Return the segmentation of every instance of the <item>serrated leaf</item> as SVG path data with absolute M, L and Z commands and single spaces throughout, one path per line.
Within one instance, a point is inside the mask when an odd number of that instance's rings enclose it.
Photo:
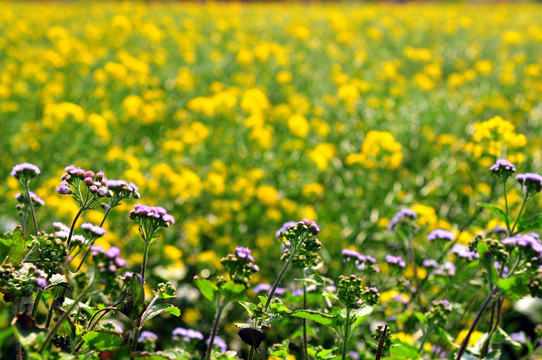
M 528 282 L 528 277 L 527 279 L 524 273 L 520 275 L 514 276 L 509 278 L 499 279 L 497 283 L 502 295 L 512 300 L 518 300 L 524 297 L 530 293 L 527 286 Z
M 489 210 L 501 218 L 506 224 L 510 224 L 512 222 L 511 221 L 503 210 L 496 206 L 495 206 L 488 204 L 478 204 L 481 206 Z
M 350 311 L 350 315 L 355 317 L 355 319 L 352 324 L 353 328 L 358 326 L 364 321 L 368 318 L 369 315 L 373 312 L 374 308 L 371 306 L 366 305 L 362 305 L 360 308 L 354 309 Z
M 222 287 L 218 289 L 219 293 L 223 295 L 227 302 L 240 300 L 246 298 L 247 294 L 246 288 L 240 284 L 236 284 L 231 281 L 227 281 Z
M 182 314 L 181 313 L 180 309 L 173 305 L 168 303 L 160 303 L 156 304 L 157 303 L 153 304 L 147 315 L 146 319 L 143 320 L 147 321 L 153 318 L 162 313 L 168 313 L 178 317 Z
M 214 302 L 216 300 L 217 292 L 218 294 L 218 289 L 216 285 L 210 281 L 199 277 L 194 277 L 194 281 L 196 285 L 204 297 Z
M 311 310 L 298 310 L 291 313 L 290 315 L 295 317 L 307 319 L 323 325 L 330 326 L 334 323 L 334 319 L 336 319 L 336 316 L 325 314 L 317 311 Z
M 256 306 L 257 305 L 247 301 L 238 301 L 239 304 L 245 308 L 245 309 L 248 313 L 249 317 L 252 317 L 254 309 Z
M 95 350 L 100 351 L 106 351 L 115 350 L 121 347 L 123 343 L 123 339 L 118 333 L 101 331 L 91 331 L 83 335 L 83 339 L 86 343 L 86 345 Z
M 19 224 L 13 232 L 11 238 L 12 240 L 10 245 L 10 249 L 9 253 L 7 257 L 7 263 L 12 262 L 13 266 L 18 267 L 23 259 L 26 247 L 26 243 L 23 235 L 22 228 Z

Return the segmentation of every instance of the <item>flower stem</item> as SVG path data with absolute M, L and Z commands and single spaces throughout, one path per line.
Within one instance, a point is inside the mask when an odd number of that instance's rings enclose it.
M 86 208 L 85 207 L 81 207 L 75 217 L 71 225 L 69 234 L 67 240 L 67 246 L 69 250 L 69 248 L 70 242 L 73 235 L 74 228 L 78 219 Z
M 145 240 L 145 246 L 143 259 L 142 264 L 141 276 L 143 280 L 143 284 L 145 284 L 145 270 L 146 270 L 148 254 L 150 243 L 147 239 L 143 239 Z
M 293 260 L 294 256 L 296 255 L 296 251 L 294 250 L 291 254 L 286 263 L 281 270 L 274 283 L 272 289 L 271 289 L 267 300 L 263 310 L 266 311 L 277 289 L 281 279 L 283 276 L 286 270 L 289 266 Z
M 205 358 L 206 360 L 210 360 L 213 346 L 217 331 L 218 327 L 218 326 L 222 312 L 226 304 L 221 302 L 220 299 L 217 299 L 217 311 L 212 330 Z
M 348 341 L 349 343 L 350 331 L 350 308 L 346 307 L 346 319 L 344 335 L 343 342 L 342 356 L 342 360 L 346 360 L 347 349 Z
M 506 225 L 508 233 L 508 236 L 511 236 L 511 230 L 509 220 L 509 208 L 507 196 L 506 177 L 504 180 L 503 178 L 503 186 L 505 203 L 506 219 Z
M 29 185 L 28 181 L 25 185 L 25 190 L 27 199 L 29 203 L 32 217 L 33 218 L 34 226 L 34 230 L 36 237 L 38 234 L 38 229 L 37 222 L 36 218 L 35 211 L 32 200 L 30 196 Z
M 92 287 L 93 283 L 92 283 L 84 289 L 57 321 L 53 327 L 49 332 L 38 352 L 40 354 L 43 352 L 58 330 L 63 322 L 69 316 L 71 312 L 78 304 L 86 294 Z
M 523 199 L 523 200 L 522 204 L 511 229 L 510 236 L 513 236 L 515 229 L 516 226 L 521 214 L 522 213 L 524 209 L 528 198 L 528 194 L 526 194 Z
M 137 349 L 137 345 L 140 331 L 140 328 L 136 326 L 134 329 L 133 337 L 130 352 L 130 360 L 134 360 L 135 358 L 135 353 Z
M 473 322 L 470 327 L 468 332 L 465 338 L 462 343 L 457 355 L 456 360 L 460 360 L 466 349 L 469 342 L 470 337 L 474 331 L 482 315 L 492 298 L 494 296 L 498 289 L 496 286 L 488 295 L 484 301 Z
M 303 342 L 304 360 L 309 360 L 308 351 L 308 343 L 307 330 L 306 319 L 304 318 L 302 319 L 303 333 Z M 299 271 L 302 275 L 302 279 L 303 299 L 303 310 L 307 309 L 307 292 L 306 285 L 304 280 L 305 276 L 305 272 L 303 268 L 303 271 Z

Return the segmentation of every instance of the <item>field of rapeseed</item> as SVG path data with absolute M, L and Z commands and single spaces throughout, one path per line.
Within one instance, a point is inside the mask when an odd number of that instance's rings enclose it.
M 94 245 L 120 252 L 93 251 L 89 259 L 120 259 L 114 266 L 142 274 L 148 302 L 154 301 L 151 289 L 167 281 L 178 289 L 170 302 L 180 309 L 180 314 L 159 315 L 144 325 L 148 312 L 126 313 L 121 339 L 107 338 L 114 345 L 103 347 L 88 331 L 75 340 L 78 317 L 73 315 L 72 328 L 62 326 L 43 342 L 21 342 L 29 354 L 60 351 L 87 356 L 129 357 L 130 352 L 179 347 L 195 359 L 203 358 L 217 309 L 222 318 L 217 334 L 236 355 L 216 355 L 216 359 L 243 358 L 301 359 L 309 352 L 312 359 L 351 358 L 371 359 L 391 349 L 391 358 L 453 358 L 469 343 L 463 358 L 536 356 L 536 324 L 542 322 L 540 311 L 522 322 L 515 302 L 524 297 L 519 285 L 536 290 L 541 283 L 540 273 L 501 284 L 500 280 L 540 258 L 521 257 L 487 234 L 503 228 L 505 241 L 537 229 L 542 196 L 536 195 L 539 178 L 505 178 L 511 168 L 495 161 L 506 158 L 520 174 L 542 172 L 542 12 L 539 4 L 316 4 L 68 3 L 4 3 L 0 8 L 0 232 L 12 232 L 24 215 L 29 249 L 34 226 L 21 184 L 14 165 L 27 162 L 40 167 L 29 188 L 44 202 L 35 201 L 38 230 L 54 233 L 53 221 L 67 224 L 67 250 L 70 255 L 71 222 L 101 225 L 101 230 L 86 229 Z M 102 182 L 120 201 L 106 217 L 98 202 L 99 187 L 89 192 L 90 203 L 66 195 L 105 178 L 131 181 L 138 187 L 116 192 L 115 184 Z M 52 309 L 63 290 L 48 288 L 58 269 L 46 273 L 42 306 L 30 311 L 48 326 L 63 323 Z M 7 286 L 0 281 L 4 298 L 0 312 L 0 355 L 16 350 Z M 234 322 L 245 323 L 252 317 L 251 330 L 272 322 L 263 315 L 270 307 L 274 323 L 257 355 L 254 340 L 239 339 Z M 290 259 L 296 271 L 286 271 L 279 287 L 286 293 L 280 306 L 274 301 L 254 305 L 257 289 L 270 289 L 284 263 Z M 301 297 L 294 290 L 326 289 L 307 298 L 321 313 L 291 313 Z M 370 317 L 354 315 L 355 333 L 350 330 L 350 304 L 360 300 L 354 294 L 361 285 Z M 227 273 L 235 285 L 257 286 L 241 296 L 218 292 Z M 145 216 L 158 208 L 133 207 L 138 202 L 167 209 L 159 222 L 149 229 Z M 275 233 L 285 222 L 309 219 L 304 228 Z M 344 314 L 323 311 L 333 300 L 346 305 Z M 132 342 L 144 330 L 153 331 L 159 338 Z M 529 233 L 532 250 L 542 255 L 537 233 Z M 128 290 L 100 294 L 103 305 Z M 135 299 L 135 276 L 122 275 Z M 13 261 L 13 252 L 5 239 L 0 253 Z M 330 330 L 325 316 L 338 316 Z M 169 298 L 169 292 L 160 290 L 156 299 Z M 108 284 L 121 281 L 111 275 L 104 280 Z M 303 335 L 300 317 L 309 327 Z M 338 278 L 359 271 L 359 277 Z M 383 336 L 378 324 L 388 323 Z M 78 174 L 77 167 L 94 170 Z M 155 242 L 160 227 L 167 227 Z M 437 240 L 450 239 L 449 246 Z

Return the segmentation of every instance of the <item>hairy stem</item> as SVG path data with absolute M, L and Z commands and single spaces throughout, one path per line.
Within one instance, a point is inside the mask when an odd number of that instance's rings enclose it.
M 216 335 L 218 328 L 218 326 L 222 312 L 226 304 L 222 303 L 218 298 L 217 300 L 217 311 L 212 330 L 205 358 L 206 360 L 210 360 L 213 346 Z
M 346 320 L 345 327 L 342 350 L 342 360 L 346 360 L 347 349 L 350 335 L 350 308 L 346 308 Z
M 38 234 L 38 227 L 36 218 L 35 211 L 33 204 L 33 202 L 30 196 L 29 185 L 29 183 L 26 183 L 25 186 L 25 190 L 27 199 L 30 206 L 31 214 L 33 219 L 34 225 L 34 230 L 36 237 Z

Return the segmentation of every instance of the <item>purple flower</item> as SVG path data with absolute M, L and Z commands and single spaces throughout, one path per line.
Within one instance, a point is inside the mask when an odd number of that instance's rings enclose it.
M 452 232 L 440 229 L 436 229 L 429 234 L 427 238 L 428 241 L 433 241 L 438 239 L 442 240 L 453 241 L 455 240 L 454 234 Z
M 155 342 L 158 338 L 158 336 L 154 333 L 150 331 L 142 331 L 138 339 L 138 342 L 146 342 L 144 341 Z
M 465 258 L 471 261 L 479 258 L 479 254 L 478 253 L 474 251 L 470 251 L 468 247 L 460 244 L 454 244 L 450 251 L 460 257 Z
M 527 337 L 524 332 L 515 332 L 510 334 L 510 338 L 514 341 L 524 344 L 528 342 L 529 341 Z
M 106 234 L 106 230 L 100 226 L 94 225 L 90 223 L 85 223 L 81 225 L 81 228 L 87 233 L 96 237 L 101 237 L 105 235 Z
M 45 205 L 44 201 L 33 192 L 31 191 L 29 191 L 30 197 L 35 205 L 39 206 L 43 206 Z M 16 200 L 21 203 L 22 203 L 26 201 L 26 194 L 24 193 L 17 193 L 15 196 Z
M 313 235 L 317 235 L 320 231 L 320 229 L 316 222 L 308 219 L 304 219 L 300 221 L 299 224 L 301 224 L 308 228 L 308 229 Z
M 259 284 L 253 288 L 254 293 L 267 292 L 268 292 L 271 290 L 272 286 L 271 284 L 263 283 L 261 284 Z M 284 294 L 286 289 L 278 287 L 275 292 L 275 294 L 280 295 Z
M 105 254 L 108 258 L 113 259 L 121 255 L 119 254 L 121 253 L 119 248 L 115 246 L 112 246 L 114 247 L 110 247 L 106 252 L 105 250 Z
M 387 225 L 388 230 L 395 231 L 399 223 L 407 222 L 417 218 L 417 216 L 416 212 L 408 208 L 404 208 L 395 214 L 393 218 L 391 219 L 389 224 Z
M 129 215 L 131 220 L 142 219 L 148 219 L 150 218 L 158 220 L 158 226 L 163 227 L 167 227 L 175 223 L 173 216 L 169 215 L 165 209 L 161 207 L 156 207 L 140 204 L 136 204 L 132 210 L 131 210 Z
M 214 344 L 213 345 L 218 347 L 222 353 L 227 351 L 227 345 L 223 339 L 218 336 L 216 336 L 214 340 Z M 206 340 L 206 344 L 209 345 L 210 339 L 210 338 Z
M 27 180 L 35 177 L 41 173 L 40 169 L 35 165 L 28 163 L 24 163 L 18 164 L 14 166 L 10 174 L 12 176 L 19 180 L 21 179 L 25 179 Z
M 429 268 L 431 267 L 436 268 L 440 266 L 438 262 L 436 260 L 432 259 L 427 259 L 423 260 L 423 266 Z
M 508 234 L 508 232 L 506 228 L 498 225 L 491 230 L 492 233 L 500 235 L 504 235 Z
M 70 228 L 64 224 L 60 222 L 53 222 L 53 227 L 60 230 L 68 232 L 70 231 Z
M 456 268 L 454 264 L 451 262 L 446 262 L 442 265 L 439 265 L 438 267 L 433 270 L 433 274 L 437 276 L 454 276 L 456 272 Z
M 385 256 L 385 260 L 388 264 L 392 265 L 396 265 L 402 268 L 404 268 L 406 265 L 405 261 L 399 256 L 394 256 L 389 254 Z
M 283 224 L 280 229 L 278 229 L 275 233 L 275 237 L 281 237 L 281 233 L 287 231 L 288 229 L 289 228 L 297 224 L 297 222 L 293 221 L 288 221 Z
M 542 258 L 542 245 L 539 240 L 539 235 L 535 233 L 530 233 L 528 234 L 522 234 L 511 237 L 506 238 L 501 241 L 503 245 L 509 245 L 520 246 L 525 248 L 529 248 L 535 253 L 538 258 Z
M 38 287 L 42 289 L 46 287 L 47 283 L 46 279 L 43 277 L 39 277 L 37 278 L 36 279 L 36 284 Z
M 522 185 L 524 190 L 528 193 L 536 193 L 542 191 L 542 178 L 539 174 L 533 173 L 526 173 L 522 174 L 518 174 L 516 177 L 517 182 Z
M 516 171 L 515 166 L 510 162 L 505 159 L 498 159 L 495 164 L 490 167 L 489 170 L 494 173 L 498 175 L 506 175 L 506 176 L 510 175 Z
M 343 249 L 341 253 L 343 257 L 343 262 L 348 263 L 346 262 L 354 261 L 358 260 L 361 256 L 362 255 L 358 252 L 354 250 L 348 249 Z
M 203 340 L 203 335 L 201 332 L 191 329 L 187 329 L 179 327 L 174 329 L 172 333 L 173 337 L 174 340 L 178 340 L 182 339 L 184 342 L 188 342 L 193 339 Z
M 255 260 L 253 256 L 251 255 L 251 251 L 249 248 L 243 247 L 236 247 L 235 250 L 236 253 L 239 258 L 243 258 L 243 259 L 247 258 L 249 261 L 254 262 L 255 262 Z
M 56 187 L 56 191 L 60 194 L 63 195 L 67 195 L 71 194 L 71 190 L 67 181 L 63 179 L 60 185 L 61 186 Z

